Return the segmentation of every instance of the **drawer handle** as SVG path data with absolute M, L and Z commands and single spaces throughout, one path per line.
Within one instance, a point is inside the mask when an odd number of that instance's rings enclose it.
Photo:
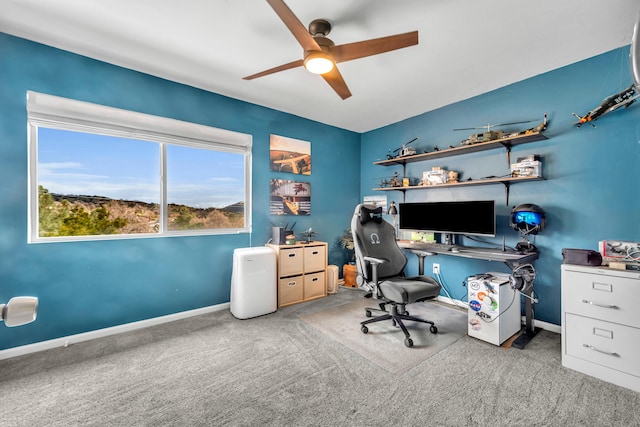
M 583 344 L 583 347 L 587 348 L 594 351 L 604 354 L 616 357 L 620 357 L 621 356 L 617 353 L 613 352 L 609 352 L 601 350 L 593 346 L 587 344 Z
M 619 309 L 619 307 L 615 305 L 602 304 L 596 303 L 595 302 L 583 299 L 582 302 L 588 304 L 603 308 L 615 309 Z
M 290 281 L 289 283 L 288 281 L 288 286 L 292 287 L 296 285 L 296 282 L 294 281 Z
M 318 278 L 313 278 L 312 281 L 315 282 L 319 280 Z
M 320 253 L 317 251 L 313 251 L 312 253 L 313 255 L 317 255 Z
M 294 253 L 290 253 L 292 254 L 288 254 L 288 257 L 294 257 L 297 255 Z

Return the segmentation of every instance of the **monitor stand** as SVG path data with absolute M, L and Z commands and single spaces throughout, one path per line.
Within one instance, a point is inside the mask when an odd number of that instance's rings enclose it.
M 454 238 L 453 234 L 449 233 L 445 233 L 447 234 L 443 234 L 443 241 L 442 243 L 449 246 L 453 246 L 454 244 Z

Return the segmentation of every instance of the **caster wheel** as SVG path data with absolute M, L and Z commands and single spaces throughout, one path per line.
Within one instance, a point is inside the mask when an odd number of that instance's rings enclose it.
M 434 325 L 433 324 L 430 328 L 430 332 L 434 334 L 437 334 L 438 332 L 438 330 L 436 326 Z
M 397 327 L 397 324 L 395 320 L 393 318 L 392 321 L 392 325 L 393 327 Z
M 365 313 L 366 317 L 372 317 L 372 312 L 370 310 L 366 310 Z
M 405 340 L 404 342 L 406 347 L 413 347 L 413 343 L 414 344 L 412 339 L 410 338 L 405 338 Z
M 407 311 L 406 312 L 405 310 L 404 315 L 408 315 L 407 316 L 411 314 Z
M 361 331 L 365 334 L 367 334 L 369 330 L 368 331 L 368 327 L 363 325 L 361 328 Z

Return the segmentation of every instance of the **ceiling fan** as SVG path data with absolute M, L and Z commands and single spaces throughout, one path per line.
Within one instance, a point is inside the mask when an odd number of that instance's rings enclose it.
M 302 47 L 304 51 L 303 59 L 284 64 L 243 78 L 249 80 L 297 67 L 303 66 L 310 72 L 321 75 L 325 80 L 343 100 L 352 95 L 335 64 L 374 55 L 411 46 L 418 44 L 418 32 L 416 31 L 341 45 L 336 46 L 327 36 L 331 30 L 331 24 L 327 20 L 317 19 L 311 22 L 308 31 L 283 0 L 266 0 L 284 23 Z

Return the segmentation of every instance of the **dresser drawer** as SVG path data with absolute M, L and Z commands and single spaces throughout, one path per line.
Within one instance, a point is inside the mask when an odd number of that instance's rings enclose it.
M 564 319 L 566 323 L 564 335 L 566 354 L 571 356 L 625 373 L 640 377 L 640 363 L 638 363 L 638 355 L 640 351 L 640 329 L 566 313 Z
M 280 307 L 300 302 L 303 300 L 304 284 L 303 276 L 294 276 L 296 277 L 283 278 L 279 279 L 278 286 L 278 306 Z
M 320 272 L 318 273 L 308 274 L 304 276 L 304 300 L 325 296 L 326 294 L 325 278 L 326 272 Z
M 304 253 L 303 248 L 292 248 L 290 249 L 281 249 L 279 253 L 278 272 L 279 277 L 291 276 L 301 274 L 303 273 L 303 259 Z
M 325 246 L 314 246 L 310 247 L 304 247 L 304 272 L 311 272 L 324 270 L 326 267 L 326 255 Z
M 640 291 L 640 285 L 638 280 L 634 279 L 604 274 L 593 274 L 564 270 L 562 280 L 563 310 L 566 312 L 594 318 L 604 319 L 608 321 L 636 327 L 640 327 L 640 317 L 633 314 L 637 309 L 637 296 Z

